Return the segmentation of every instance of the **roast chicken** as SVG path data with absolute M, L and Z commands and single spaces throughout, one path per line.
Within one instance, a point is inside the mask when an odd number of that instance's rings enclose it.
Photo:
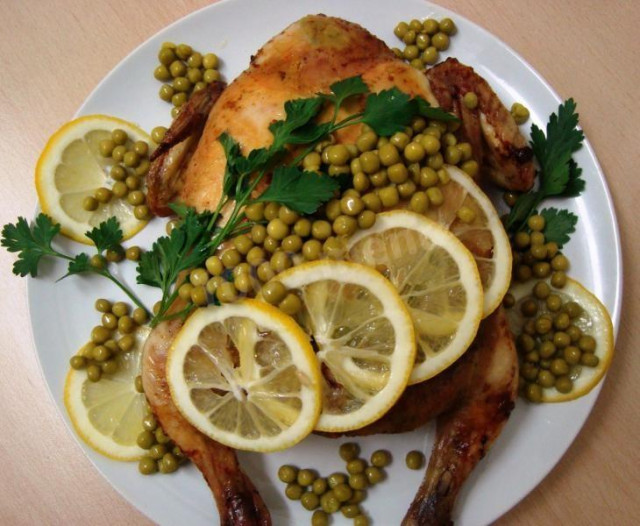
M 148 202 L 156 214 L 169 215 L 168 203 L 177 201 L 201 210 L 214 210 L 220 198 L 226 158 L 217 137 L 226 131 L 239 142 L 244 153 L 271 144 L 270 123 L 284 117 L 284 102 L 328 91 L 331 83 L 360 74 L 373 92 L 395 86 L 412 95 L 418 95 L 459 115 L 463 124 L 458 132 L 472 145 L 474 158 L 482 165 L 481 175 L 504 188 L 521 191 L 532 187 L 534 175 L 531 152 L 510 115 L 486 82 L 470 68 L 451 58 L 423 73 L 396 58 L 386 44 L 358 25 L 336 18 L 318 15 L 302 18 L 277 35 L 252 57 L 250 67 L 227 87 L 217 81 L 193 96 L 171 127 L 155 153 L 148 179 Z M 516 351 L 501 308 L 484 320 L 472 346 L 455 364 L 431 380 L 409 387 L 399 401 L 382 419 L 352 434 L 395 433 L 417 428 L 437 416 L 437 438 L 425 477 L 403 523 L 407 524 L 448 524 L 459 488 L 478 461 L 482 458 L 502 429 L 514 404 L 518 374 Z M 160 324 L 147 340 L 143 361 L 143 385 L 151 406 L 166 433 L 202 471 L 217 503 L 221 524 L 262 525 L 271 523 L 267 507 L 239 464 L 234 451 L 207 438 L 185 421 L 173 404 L 164 375 L 166 352 L 182 321 L 174 320 Z M 335 139 L 340 142 L 353 141 L 359 134 L 359 125 L 340 130 Z M 471 111 L 460 102 L 467 90 L 478 94 L 479 106 Z M 363 106 L 363 97 L 350 101 L 344 111 L 352 114 Z

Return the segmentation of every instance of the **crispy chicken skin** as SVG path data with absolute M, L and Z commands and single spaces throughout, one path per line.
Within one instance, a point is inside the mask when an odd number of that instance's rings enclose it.
M 475 364 L 471 382 L 461 385 L 461 392 L 457 403 L 438 417 L 436 438 L 425 477 L 403 521 L 403 526 L 439 526 L 452 524 L 451 516 L 454 504 L 462 485 L 477 464 L 485 455 L 503 428 L 514 406 L 517 394 L 518 374 L 518 363 L 514 342 L 502 306 L 482 322 L 471 350 Z
M 189 158 L 179 176 L 165 180 L 160 176 L 147 179 L 151 191 L 163 199 L 152 200 L 152 209 L 163 216 L 169 213 L 165 205 L 172 200 L 178 200 L 201 211 L 214 209 L 220 198 L 226 159 L 217 137 L 225 130 L 239 142 L 245 154 L 256 148 L 267 146 L 273 141 L 268 126 L 272 121 L 284 118 L 284 104 L 287 100 L 312 96 L 319 92 L 328 92 L 330 84 L 348 77 L 361 75 L 372 91 L 378 91 L 396 86 L 409 94 L 423 96 L 433 104 L 437 104 L 424 74 L 397 59 L 386 44 L 360 26 L 340 19 L 318 15 L 305 17 L 291 25 L 271 40 L 253 57 L 249 68 L 230 84 L 211 109 L 208 120 L 194 152 Z M 339 132 L 339 141 L 354 141 L 361 126 L 354 126 Z M 362 109 L 363 99 L 350 101 L 345 110 L 349 114 Z
M 145 394 L 156 417 L 165 432 L 195 464 L 202 473 L 214 496 L 219 514 L 221 526 L 271 526 L 270 514 L 258 492 L 241 468 L 234 450 L 218 443 L 204 435 L 185 420 L 179 412 L 172 400 L 165 373 L 167 354 L 172 341 L 182 325 L 181 319 L 160 323 L 152 332 L 144 346 L 142 377 Z
M 493 182 L 503 188 L 516 191 L 528 191 L 533 186 L 535 171 L 532 160 L 533 153 L 510 113 L 504 106 L 487 82 L 470 67 L 462 64 L 456 58 L 449 58 L 443 62 L 427 70 L 426 75 L 440 106 L 458 116 L 462 120 L 461 136 L 471 144 L 475 159 Z M 474 92 L 479 100 L 476 109 L 468 109 L 462 100 L 467 92 Z

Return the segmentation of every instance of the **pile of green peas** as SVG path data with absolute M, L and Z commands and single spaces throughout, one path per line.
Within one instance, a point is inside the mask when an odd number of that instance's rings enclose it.
M 252 203 L 245 208 L 246 231 L 232 238 L 200 267 L 192 269 L 188 277 L 178 288 L 181 299 L 200 307 L 212 303 L 230 303 L 241 297 L 254 296 L 262 289 L 263 298 L 289 315 L 297 313 L 302 305 L 295 291 L 286 291 L 280 283 L 270 281 L 278 274 L 299 263 L 326 258 L 343 259 L 346 252 L 346 240 L 358 230 L 373 227 L 379 212 L 401 206 L 422 214 L 432 207 L 437 208 L 444 203 L 443 187 L 450 181 L 444 163 L 455 164 L 473 177 L 478 171 L 478 164 L 472 157 L 471 145 L 465 142 L 458 143 L 455 135 L 456 123 L 448 124 L 416 117 L 406 129 L 389 137 L 381 137 L 364 125 L 354 144 L 336 144 L 333 137 L 321 143 L 301 160 L 303 169 L 343 177 L 350 183 L 346 189 L 312 215 L 304 216 L 278 203 Z M 463 211 L 459 214 L 461 221 L 472 222 L 475 214 Z M 167 234 L 179 223 L 178 219 L 167 222 Z
M 140 220 L 150 219 L 151 213 L 146 203 L 146 197 L 143 189 L 144 179 L 150 168 L 149 153 L 149 144 L 143 140 L 133 141 L 123 129 L 116 129 L 111 132 L 111 138 L 100 140 L 99 149 L 101 155 L 112 160 L 114 164 L 110 168 L 109 177 L 112 182 L 111 188 L 101 187 L 95 190 L 93 194 L 84 198 L 82 205 L 85 211 L 95 211 L 102 205 L 109 203 L 113 198 L 125 200 L 133 207 L 134 216 Z
M 340 456 L 345 462 L 346 472 L 336 472 L 326 477 L 321 477 L 312 469 L 299 469 L 290 465 L 281 466 L 278 471 L 278 478 L 286 484 L 285 495 L 292 500 L 299 500 L 304 508 L 313 512 L 311 519 L 312 526 L 324 526 L 329 524 L 330 515 L 340 511 L 344 517 L 352 519 L 354 526 L 366 526 L 370 523 L 368 518 L 363 512 L 360 505 L 366 497 L 366 489 L 381 482 L 387 477 L 383 468 L 391 463 L 391 454 L 385 450 L 377 450 L 370 456 L 370 463 L 359 457 L 360 449 L 356 443 L 343 443 L 339 449 Z
M 104 375 L 112 375 L 119 370 L 118 355 L 132 350 L 136 343 L 134 332 L 139 326 L 145 324 L 148 320 L 147 312 L 141 308 L 131 309 L 131 306 L 124 302 L 112 302 L 102 298 L 95 301 L 95 308 L 101 315 L 101 324 L 94 327 L 91 332 L 90 341 L 81 348 L 79 352 L 70 358 L 70 366 L 77 370 L 85 369 L 89 380 L 93 382 L 99 382 Z
M 176 118 L 181 108 L 193 93 L 202 89 L 208 84 L 221 79 L 218 56 L 213 53 L 202 54 L 193 50 L 191 46 L 183 43 L 177 45 L 171 42 L 164 42 L 158 53 L 159 64 L 154 71 L 154 77 L 164 83 L 159 90 L 159 98 L 174 105 L 171 111 L 172 118 Z
M 525 321 L 516 341 L 520 364 L 520 394 L 532 402 L 542 402 L 544 389 L 554 389 L 561 393 L 569 393 L 573 389 L 574 381 L 579 377 L 582 367 L 595 367 L 600 363 L 596 353 L 596 340 L 591 336 L 583 333 L 579 326 L 580 317 L 584 309 L 575 301 L 563 301 L 560 291 L 566 284 L 569 259 L 560 253 L 556 242 L 546 242 L 543 232 L 545 227 L 544 217 L 535 214 L 528 219 L 529 232 L 520 231 L 512 238 L 513 260 L 513 280 L 532 284 L 531 294 L 516 303 L 515 298 L 508 292 L 503 301 L 506 308 L 518 308 Z M 512 203 L 512 195 L 507 195 L 505 199 Z
M 137 442 L 138 446 L 149 452 L 141 458 L 138 464 L 138 469 L 141 474 L 146 475 L 150 475 L 159 472 L 165 474 L 173 473 L 183 464 L 188 460 L 180 448 L 174 444 L 164 432 L 158 423 L 154 415 L 149 410 L 147 415 L 142 419 L 142 425 L 144 429 L 137 438 Z M 137 376 L 135 382 L 137 391 L 143 393 L 141 376 Z
M 439 22 L 431 17 L 422 21 L 415 19 L 408 22 L 402 21 L 395 26 L 394 33 L 405 45 L 404 49 L 393 48 L 394 53 L 400 58 L 408 62 L 411 66 L 421 70 L 428 66 L 438 63 L 440 52 L 448 49 L 450 44 L 450 37 L 455 34 L 457 30 L 454 22 L 449 18 L 444 18 Z

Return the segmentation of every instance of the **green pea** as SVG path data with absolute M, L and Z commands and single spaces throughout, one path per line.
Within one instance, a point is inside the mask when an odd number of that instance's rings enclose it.
M 292 316 L 298 313 L 302 308 L 302 303 L 300 299 L 296 294 L 292 293 L 288 293 L 282 301 L 278 304 L 278 308 L 284 313 Z
M 97 311 L 103 313 L 110 312 L 112 307 L 111 302 L 105 299 L 101 298 L 97 299 L 94 306 Z
M 145 430 L 138 435 L 137 440 L 137 445 L 143 449 L 148 450 L 156 443 L 154 434 L 151 431 Z
M 592 336 L 588 335 L 584 335 L 579 338 L 578 343 L 578 347 L 582 352 L 587 353 L 594 353 L 596 349 L 596 340 Z
M 358 227 L 362 229 L 366 229 L 371 227 L 375 224 L 376 218 L 375 213 L 369 210 L 364 210 L 359 214 L 357 219 Z
M 380 482 L 384 479 L 384 472 L 379 468 L 374 466 L 370 466 L 365 469 L 365 474 L 367 478 L 369 484 L 372 485 L 376 484 Z
M 161 143 L 164 138 L 165 133 L 166 135 L 167 128 L 163 126 L 157 126 L 152 129 L 151 134 L 150 134 L 153 141 L 157 144 Z
M 206 69 L 217 69 L 219 65 L 219 59 L 217 55 L 213 53 L 206 53 L 202 58 L 202 66 Z
M 179 466 L 179 461 L 172 453 L 168 452 L 162 458 L 159 463 L 159 468 L 161 473 L 167 474 L 175 472 Z
M 358 490 L 364 490 L 368 485 L 368 480 L 364 472 L 360 473 L 356 473 L 349 475 L 348 483 L 351 488 Z
M 467 108 L 472 110 L 476 108 L 478 104 L 478 98 L 475 92 L 469 91 L 463 96 L 463 102 L 465 106 Z
M 345 502 L 352 498 L 353 494 L 352 488 L 348 485 L 343 483 L 338 485 L 333 488 L 333 492 L 338 500 L 341 502 Z
M 285 489 L 285 494 L 289 499 L 294 500 L 299 500 L 303 494 L 304 490 L 301 486 L 295 483 L 289 483 Z
M 340 502 L 332 491 L 329 491 L 323 495 L 320 499 L 320 503 L 322 510 L 329 514 L 337 512 L 340 508 Z
M 330 488 L 332 489 L 336 487 L 337 485 L 346 483 L 347 481 L 347 476 L 343 473 L 337 473 L 339 472 L 331 474 L 327 479 L 327 482 Z
M 423 62 L 428 65 L 433 65 L 438 61 L 439 57 L 439 52 L 435 46 L 429 46 L 422 52 L 421 57 Z
M 543 395 L 542 394 L 542 387 L 534 383 L 527 383 L 525 390 L 525 396 L 529 401 L 534 403 L 538 403 L 542 402 Z
M 448 49 L 450 41 L 448 35 L 442 32 L 438 32 L 431 37 L 431 42 L 433 46 L 439 51 L 443 51 Z
M 376 172 L 380 169 L 380 160 L 378 154 L 372 151 L 364 151 L 360 156 L 359 160 L 363 171 L 370 175 Z
M 312 225 L 310 220 L 306 218 L 299 218 L 293 226 L 293 232 L 302 238 L 307 237 L 311 234 L 311 225 Z
M 313 471 L 309 469 L 303 469 L 298 472 L 297 477 L 297 483 L 301 486 L 305 487 L 311 485 L 317 477 L 317 474 Z
M 394 33 L 398 38 L 402 39 L 406 33 L 409 29 L 409 25 L 405 22 L 401 22 L 396 25 L 394 29 Z
M 361 513 L 359 506 L 355 504 L 349 504 L 341 506 L 340 510 L 345 517 L 348 518 L 353 518 L 357 516 Z
M 146 456 L 141 458 L 138 465 L 139 472 L 144 475 L 148 475 L 156 473 L 158 471 L 158 467 L 156 461 L 150 457 Z
M 117 343 L 122 352 L 127 352 L 133 349 L 135 342 L 135 338 L 132 334 L 128 334 L 119 339 Z
M 315 510 L 312 516 L 311 521 L 312 526 L 328 526 L 329 522 L 329 517 L 324 510 Z
M 557 378 L 555 384 L 555 388 L 560 392 L 565 394 L 570 392 L 573 388 L 573 381 L 567 376 L 562 376 Z
M 327 490 L 328 486 L 327 480 L 325 478 L 319 477 L 312 483 L 312 490 L 315 494 L 319 495 L 323 495 Z
M 222 303 L 231 303 L 237 299 L 237 291 L 233 283 L 227 282 L 225 281 L 224 283 L 220 284 L 216 290 L 216 296 L 218 300 Z
M 372 131 L 362 133 L 356 140 L 356 145 L 359 151 L 363 153 L 374 149 L 376 145 L 378 140 L 378 136 Z
M 320 503 L 320 499 L 317 494 L 312 492 L 308 491 L 302 495 L 300 499 L 302 506 L 306 509 L 310 511 L 318 507 Z
M 208 84 L 215 81 L 219 81 L 221 78 L 220 72 L 214 69 L 206 69 L 204 72 L 203 77 L 203 81 L 207 84 Z
M 408 468 L 413 470 L 417 470 L 421 469 L 424 463 L 425 458 L 423 453 L 416 450 L 414 450 L 407 453 L 405 461 Z
M 285 483 L 290 483 L 294 482 L 297 478 L 298 474 L 298 470 L 294 466 L 288 465 L 284 465 L 279 468 L 278 473 L 278 479 Z
M 596 367 L 599 365 L 599 361 L 600 361 L 599 357 L 593 353 L 588 353 L 586 352 L 581 355 L 580 362 L 581 364 L 586 366 L 589 367 Z
M 375 450 L 371 456 L 370 461 L 372 465 L 379 468 L 388 466 L 391 462 L 391 454 L 386 450 Z

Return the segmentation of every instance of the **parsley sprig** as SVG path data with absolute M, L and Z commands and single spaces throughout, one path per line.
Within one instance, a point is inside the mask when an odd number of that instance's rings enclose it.
M 2 230 L 1 245 L 10 252 L 18 254 L 18 258 L 13 265 L 13 273 L 22 277 L 29 275 L 37 278 L 40 261 L 45 257 L 52 257 L 68 261 L 67 273 L 61 279 L 74 275 L 88 273 L 96 274 L 107 278 L 120 288 L 137 306 L 147 310 L 134 293 L 111 272 L 108 266 L 96 266 L 91 264 L 91 258 L 86 252 L 71 256 L 60 251 L 53 247 L 53 241 L 60 231 L 60 225 L 53 222 L 51 218 L 44 213 L 40 213 L 36 218 L 32 227 L 24 217 L 19 217 L 15 224 L 5 224 Z M 93 241 L 96 247 L 96 255 L 101 256 L 107 250 L 119 249 L 123 234 L 117 219 L 112 217 L 86 233 L 87 237 Z
M 540 166 L 538 189 L 520 195 L 506 220 L 506 227 L 512 234 L 526 227 L 527 219 L 536 212 L 541 202 L 550 197 L 576 197 L 585 189 L 585 181 L 581 178 L 582 170 L 571 157 L 581 147 L 584 139 L 583 133 L 578 127 L 579 115 L 575 112 L 576 104 L 573 99 L 569 99 L 558 107 L 558 113 L 550 116 L 545 133 L 533 123 L 531 130 L 531 146 Z M 557 242 L 561 246 L 569 240 L 569 236 L 575 229 L 578 217 L 568 211 L 551 208 L 539 212 L 546 220 L 545 235 L 548 240 Z
M 381 136 L 388 136 L 405 128 L 416 115 L 447 122 L 457 120 L 455 116 L 432 106 L 421 97 L 412 97 L 394 88 L 373 94 L 359 75 L 331 84 L 329 92 L 285 102 L 285 118 L 269 125 L 274 140 L 269 147 L 255 149 L 244 156 L 240 145 L 227 132 L 218 137 L 227 158 L 221 198 L 214 212 L 197 213 L 194 209 L 178 204 L 171 205 L 174 212 L 183 218 L 181 224 L 168 235 L 156 240 L 149 251 L 142 253 L 137 269 L 137 283 L 159 288 L 162 293 L 160 305 L 151 322 L 152 327 L 164 320 L 187 315 L 193 306 L 188 306 L 178 312 L 169 312 L 178 294 L 180 276 L 187 271 L 202 264 L 223 242 L 251 228 L 252 223 L 246 220 L 244 210 L 247 205 L 262 202 L 275 202 L 286 206 L 299 213 L 310 214 L 332 198 L 340 187 L 341 179 L 303 170 L 298 166 L 304 157 L 331 134 L 343 128 L 361 123 L 366 124 Z M 39 214 L 31 228 L 25 218 L 19 218 L 16 224 L 5 224 L 2 233 L 2 245 L 19 256 L 13 268 L 14 274 L 37 276 L 39 262 L 44 256 L 68 260 L 67 276 L 85 273 L 98 274 L 112 281 L 138 306 L 146 309 L 133 292 L 113 274 L 106 265 L 92 265 L 92 258 L 85 252 L 72 257 L 53 248 L 52 241 L 61 229 L 46 214 Z M 116 218 L 111 218 L 85 234 L 95 243 L 98 257 L 106 250 L 121 248 L 122 232 Z M 364 97 L 364 110 L 339 119 L 340 111 L 346 101 L 357 96 Z M 331 120 L 319 123 L 317 118 L 328 105 L 333 107 Z M 270 185 L 256 196 L 259 185 L 267 176 L 271 177 Z M 300 148 L 292 160 L 291 148 Z M 224 210 L 226 221 L 219 225 Z
M 179 207 L 172 208 L 185 219 L 170 235 L 157 240 L 149 251 L 142 255 L 138 268 L 138 282 L 160 288 L 162 292 L 160 306 L 151 323 L 153 327 L 161 321 L 187 314 L 192 307 L 188 306 L 178 312 L 168 312 L 177 297 L 181 273 L 201 264 L 225 241 L 247 226 L 244 210 L 247 205 L 259 202 L 276 202 L 304 214 L 312 214 L 323 204 L 330 200 L 339 188 L 339 180 L 326 175 L 302 170 L 298 163 L 321 141 L 337 130 L 359 123 L 366 123 L 380 135 L 390 135 L 405 128 L 415 116 L 420 115 L 444 121 L 456 120 L 456 117 L 438 108 L 431 107 L 426 100 L 419 97 L 412 98 L 396 88 L 372 94 L 360 75 L 330 85 L 330 93 L 288 101 L 284 104 L 285 118 L 269 125 L 274 140 L 269 147 L 254 149 L 246 156 L 242 154 L 241 145 L 226 132 L 218 137 L 227 158 L 221 198 L 214 213 L 198 214 L 195 210 Z M 364 110 L 338 120 L 340 109 L 346 101 L 355 96 L 366 96 Z M 332 120 L 317 123 L 317 118 L 326 105 L 333 105 Z M 272 175 L 270 185 L 260 194 L 255 197 L 255 191 L 268 174 Z M 286 162 L 291 147 L 301 147 L 300 151 L 292 161 Z M 218 225 L 223 210 L 227 211 L 225 225 Z

